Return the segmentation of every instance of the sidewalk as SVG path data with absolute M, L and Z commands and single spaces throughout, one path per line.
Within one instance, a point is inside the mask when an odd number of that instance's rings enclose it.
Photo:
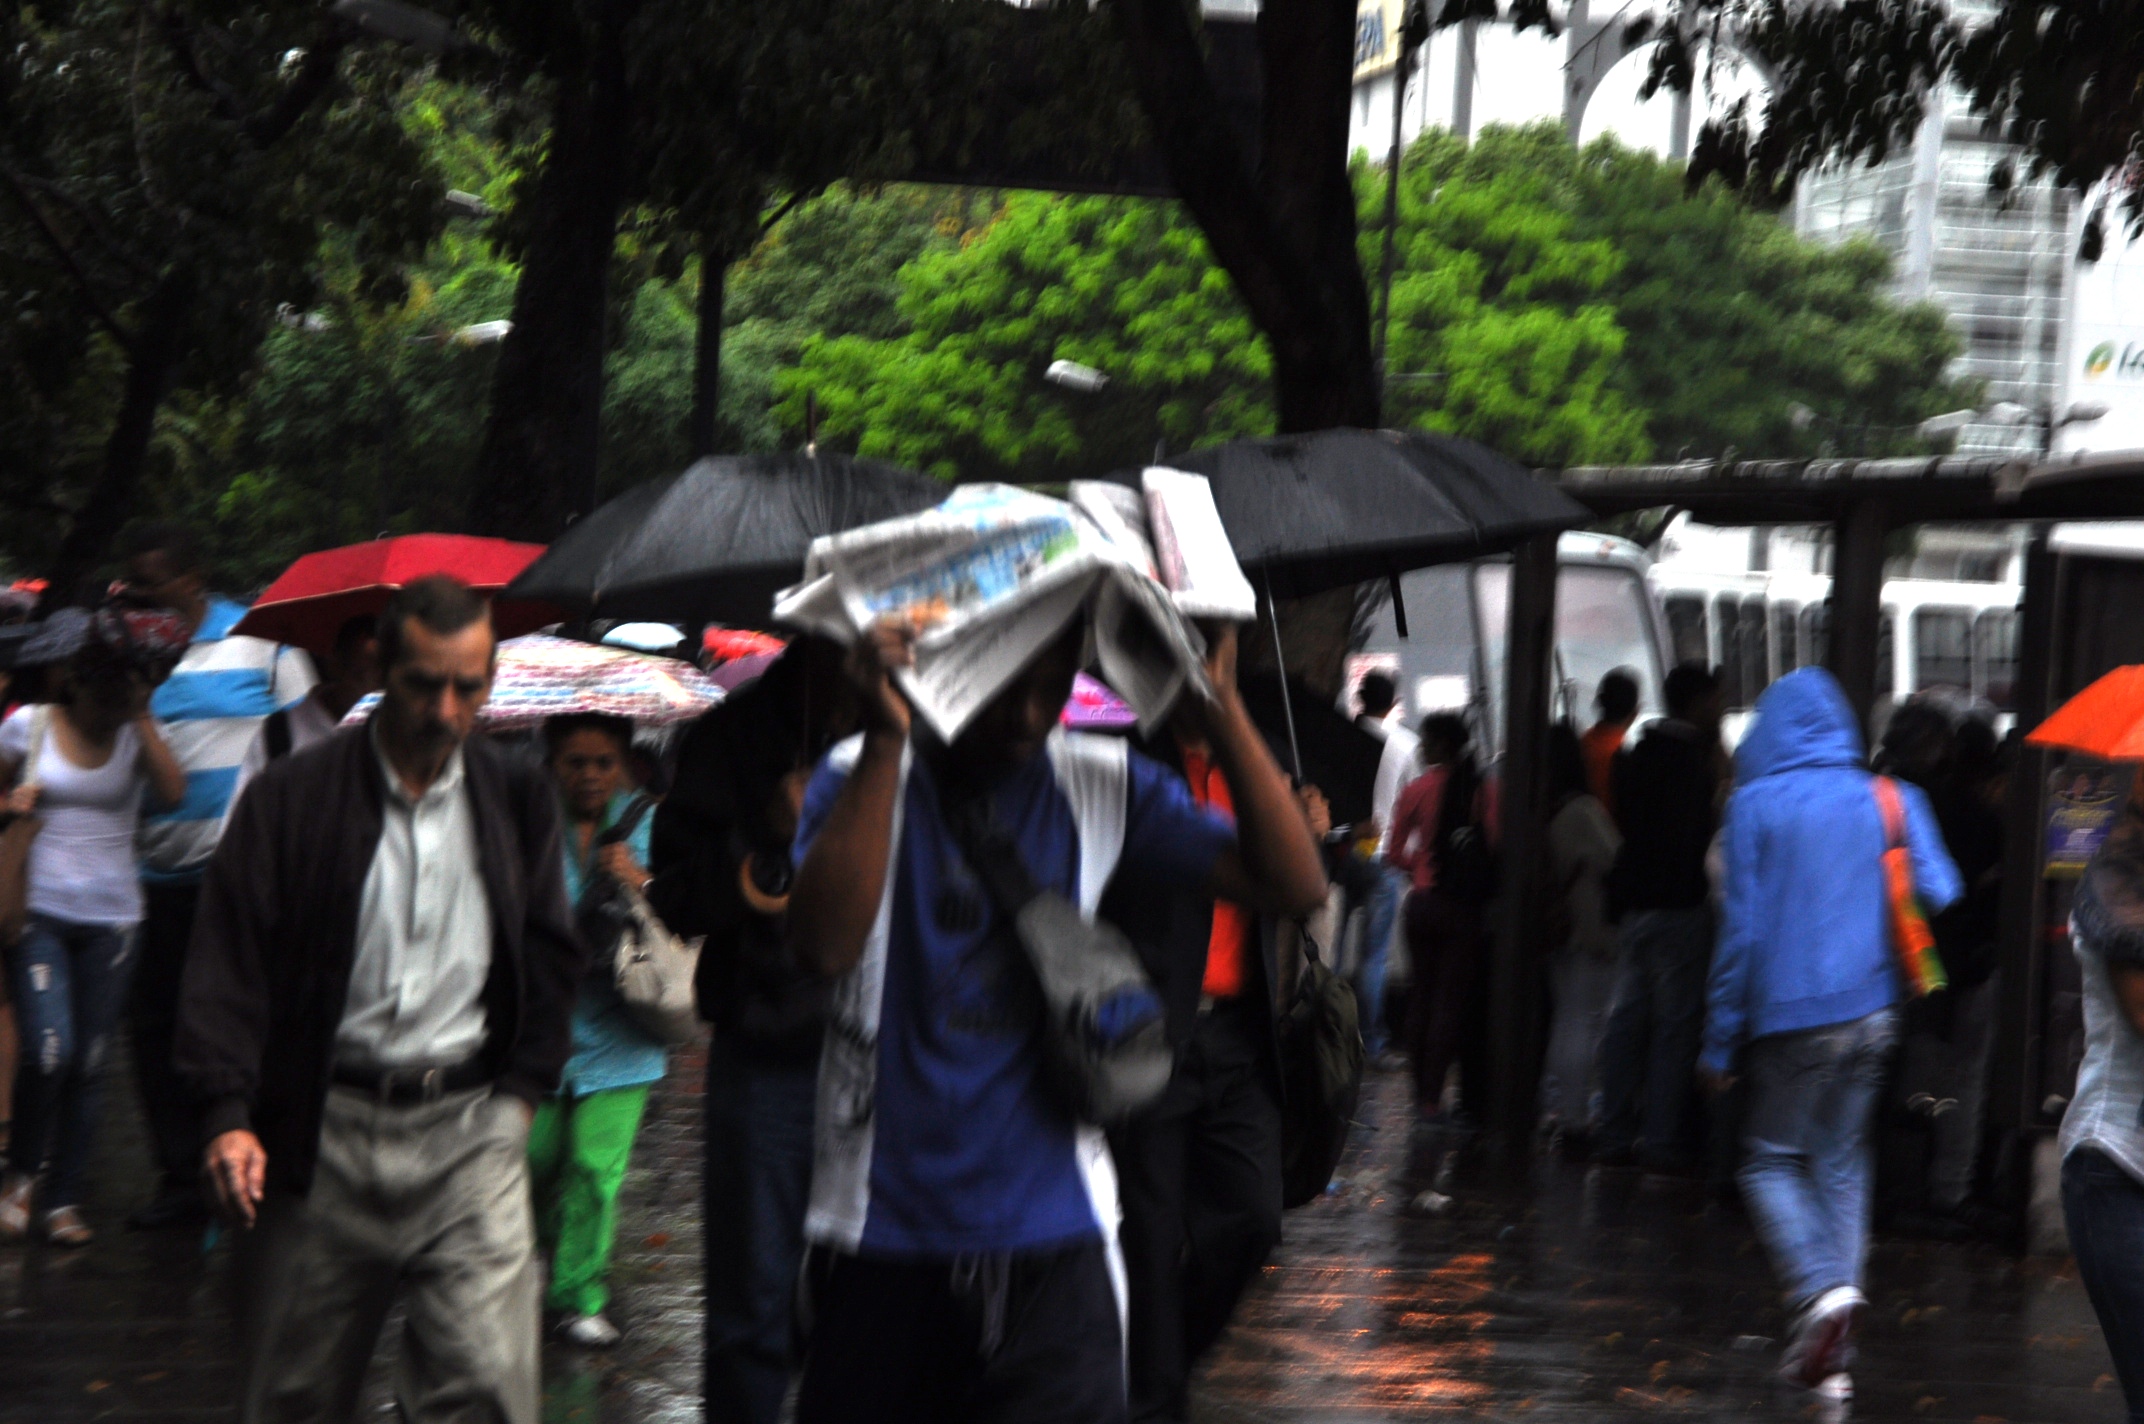
M 1815 1417 L 1768 1383 L 1783 1322 L 1766 1266 L 1745 1224 L 1732 1213 L 1705 1209 L 1697 1191 L 1541 1163 L 1528 1193 L 1461 1187 L 1451 1216 L 1415 1220 L 1401 1209 L 1434 1169 L 1434 1152 L 1409 1148 L 1403 1075 L 1375 1075 L 1367 1085 L 1359 1132 L 1336 1192 L 1288 1218 L 1288 1239 L 1197 1388 L 1196 1424 L 1362 1424 L 1433 1417 L 1542 1421 L 1653 1417 L 1700 1421 Z M 130 1075 L 121 1074 L 90 1208 L 101 1239 L 84 1253 L 0 1248 L 0 1424 L 226 1419 L 231 1370 L 221 1309 L 222 1263 L 189 1234 L 130 1234 L 117 1221 L 147 1188 Z M 2075 1274 L 2065 1263 L 2018 1261 L 1988 1248 L 1885 1243 L 1875 1252 L 1873 1306 L 1853 1418 L 1871 1420 L 2084 1424 L 2121 1418 L 2107 1355 Z M 628 1343 L 605 1357 L 552 1348 L 546 1355 L 546 1424 L 678 1424 L 699 1419 L 699 1054 L 684 1056 L 654 1098 L 636 1157 L 621 1229 L 616 1313 Z M 385 1371 L 376 1369 L 370 1404 L 386 1404 Z

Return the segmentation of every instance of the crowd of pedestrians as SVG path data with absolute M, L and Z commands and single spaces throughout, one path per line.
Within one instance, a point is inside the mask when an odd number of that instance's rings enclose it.
M 1281 1237 L 1286 1120 L 1281 1022 L 1300 978 L 1304 919 L 1336 907 L 1369 1060 L 1410 1074 L 1420 1131 L 1463 1142 L 1481 1115 L 1499 858 L 1498 791 L 1467 716 L 1440 711 L 1409 726 L 1389 674 L 1365 676 L 1350 712 L 1379 745 L 1367 819 L 1335 829 L 1324 794 L 1285 775 L 1237 690 L 1234 629 L 1211 628 L 1207 694 L 1140 737 L 1073 733 L 1059 723 L 1087 635 L 1078 616 L 950 744 L 921 729 L 897 685 L 911 635 L 881 626 L 850 649 L 807 635 L 686 729 L 651 776 L 630 721 L 586 712 L 554 716 L 525 746 L 479 732 L 498 653 L 487 601 L 447 577 L 416 581 L 311 654 L 231 633 L 243 609 L 211 594 L 188 532 L 154 525 L 130 542 L 126 574 L 94 608 L 56 612 L 18 643 L 0 757 L 10 823 L 31 823 L 6 981 L 19 1049 L 0 1238 L 89 1245 L 82 1190 L 113 1035 L 126 1022 L 159 1183 L 130 1219 L 144 1229 L 203 1221 L 211 1203 L 234 1229 L 244 1420 L 350 1419 L 379 1333 L 399 1303 L 406 1335 L 396 1393 L 409 1420 L 537 1420 L 539 1340 L 614 1346 L 609 1276 L 621 1184 L 670 1043 L 623 997 L 610 955 L 622 896 L 698 947 L 694 994 L 705 1023 L 705 1387 L 710 1421 L 1186 1420 L 1192 1371 Z M 1548 747 L 1543 893 L 1549 1010 L 1538 1116 L 1542 1148 L 1599 1165 L 1738 1187 L 1794 1319 L 1780 1371 L 1794 1385 L 1839 1388 L 1852 1361 L 1872 1218 L 1940 1237 L 1985 1229 L 1983 1101 L 1992 1036 L 2005 755 L 1989 725 L 1922 703 L 1896 709 L 1872 768 L 1858 723 L 1830 674 L 1807 668 L 1773 683 L 1730 757 L 1717 675 L 1693 664 L 1670 673 L 1654 716 L 1627 669 L 1599 680 L 1591 727 L 1555 726 Z M 2064 1199 L 2092 1298 L 2111 1321 L 2144 1315 L 2126 1258 L 2144 1235 L 2144 1148 L 2129 1110 L 2144 1079 L 2143 821 L 2132 808 L 2077 898 L 2089 1049 L 2065 1136 Z M 1157 1021 L 1172 1064 L 1166 1089 L 1137 1112 L 1099 1123 L 1067 1086 L 1031 961 L 1031 904 L 1060 900 L 1121 930 L 1152 988 L 1086 1026 L 1097 1043 Z M 1925 913 L 1950 984 L 1922 996 L 1899 926 Z

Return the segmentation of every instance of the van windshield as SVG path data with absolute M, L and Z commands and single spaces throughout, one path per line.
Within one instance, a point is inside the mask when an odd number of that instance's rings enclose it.
M 1558 571 L 1556 618 L 1559 687 L 1551 712 L 1582 727 L 1591 721 L 1593 699 L 1601 677 L 1616 667 L 1629 667 L 1639 675 L 1641 716 L 1662 710 L 1649 595 L 1642 578 L 1633 570 L 1609 566 L 1564 564 Z M 1482 631 L 1485 688 L 1497 745 L 1501 746 L 1502 710 L 1510 564 L 1498 562 L 1476 565 L 1476 603 Z

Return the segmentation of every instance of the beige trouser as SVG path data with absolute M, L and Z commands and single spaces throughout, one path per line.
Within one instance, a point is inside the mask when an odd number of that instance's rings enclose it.
M 479 1089 L 448 1095 L 433 1103 L 395 1108 L 348 1089 L 334 1088 L 328 1096 L 316 1177 L 305 1199 L 271 1198 L 240 1246 L 241 1331 L 247 1347 L 241 1424 L 352 1421 L 365 1374 L 389 1309 L 399 1294 L 407 1314 L 396 1393 L 408 1424 L 537 1424 L 539 1412 L 539 1285 L 527 1168 L 527 1118 L 520 1100 Z

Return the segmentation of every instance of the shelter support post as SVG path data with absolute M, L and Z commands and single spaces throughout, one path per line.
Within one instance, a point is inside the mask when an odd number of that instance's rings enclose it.
M 1537 880 L 1546 834 L 1544 819 L 1557 575 L 1557 537 L 1552 534 L 1529 540 L 1516 549 L 1510 589 L 1505 742 L 1499 785 L 1501 883 L 1489 977 L 1489 1126 L 1506 1160 L 1522 1157 L 1529 1149 L 1541 1064 L 1546 955 L 1546 909 Z
M 1877 667 L 1886 540 L 1892 526 L 1889 505 L 1883 497 L 1871 495 L 1854 500 L 1835 524 L 1835 555 L 1828 662 L 1865 732 L 1878 694 L 1892 684 L 1892 670 Z
M 2040 1049 L 2046 945 L 2036 926 L 2042 914 L 2043 796 L 2050 754 L 2029 744 L 2020 744 L 2006 793 L 2003 880 L 1997 920 L 1998 973 L 2003 977 L 1997 1005 L 1996 1037 L 1989 1067 L 1988 1116 L 1996 1131 L 2022 1131 L 2034 1125 L 2038 1117 L 2030 1065 Z M 2057 596 L 2055 559 L 2044 528 L 2036 531 L 2026 557 L 2018 639 L 2018 673 L 2014 691 L 2017 726 L 2028 730 L 2046 718 L 2052 704 Z

